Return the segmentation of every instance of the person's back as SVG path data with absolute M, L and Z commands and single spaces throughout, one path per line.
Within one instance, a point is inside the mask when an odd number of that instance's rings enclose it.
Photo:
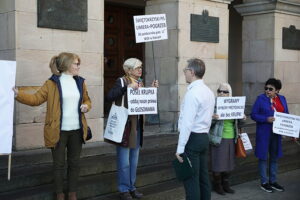
M 184 99 L 181 105 L 179 121 L 178 127 L 180 132 L 179 137 L 176 154 L 175 154 L 179 162 L 183 163 L 183 154 L 189 159 L 195 173 L 184 181 L 184 185 L 186 193 L 186 200 L 210 200 L 210 182 L 208 174 L 208 166 L 207 168 L 208 160 L 207 158 L 209 141 L 208 136 L 214 110 L 215 98 L 213 93 L 204 83 L 202 79 L 205 72 L 205 65 L 203 61 L 195 58 L 188 61 L 188 65 L 184 70 L 186 82 L 189 83 Z
M 197 110 L 195 119 L 194 123 L 198 123 L 193 125 L 200 127 L 198 128 L 199 132 L 206 132 L 209 130 L 211 123 L 212 119 L 211 116 L 213 115 L 214 109 L 215 98 L 213 92 L 208 87 L 202 80 L 199 80 L 194 83 L 198 83 L 196 85 L 191 88 L 189 92 L 191 92 L 196 99 L 198 106 L 197 105 L 198 110 Z

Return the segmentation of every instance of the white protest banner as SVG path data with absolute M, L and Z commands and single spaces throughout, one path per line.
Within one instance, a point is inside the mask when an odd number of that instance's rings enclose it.
M 16 67 L 16 62 L 14 61 L 8 61 L 0 60 L 0 67 L 1 71 L 0 76 L 0 106 L 1 110 L 0 115 L 0 128 L 1 126 L 0 133 L 0 154 L 11 154 L 12 150 L 13 125 L 14 102 L 14 93 L 12 89 L 15 85 Z
M 292 137 L 299 138 L 300 124 L 300 116 L 293 115 L 284 113 L 275 112 L 274 115 L 275 120 L 273 123 L 273 131 L 274 133 L 286 136 Z
M 242 97 L 218 97 L 217 100 L 217 109 L 216 114 L 218 114 L 220 120 L 227 119 L 240 119 L 244 118 L 244 114 L 246 97 L 244 96 L 240 96 Z
M 134 16 L 134 21 L 135 33 L 136 43 L 146 42 L 169 39 L 168 38 L 166 16 L 165 14 L 157 14 L 153 15 L 146 15 Z
M 128 104 L 128 114 L 131 115 L 150 114 L 157 114 L 157 88 L 153 87 L 149 87 L 151 88 L 139 88 L 135 90 L 131 88 L 127 88 Z
M 241 133 L 240 136 L 244 146 L 244 148 L 246 151 L 251 150 L 252 150 L 252 145 L 247 133 Z

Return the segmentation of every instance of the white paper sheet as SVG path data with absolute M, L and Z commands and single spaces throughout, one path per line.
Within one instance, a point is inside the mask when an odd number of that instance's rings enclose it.
M 0 154 L 11 154 L 12 148 L 13 126 L 14 101 L 14 93 L 11 89 L 15 86 L 16 68 L 16 62 L 14 61 L 10 61 L 0 60 L 0 71 L 1 69 L 0 78 L 0 114 L 0 150 Z

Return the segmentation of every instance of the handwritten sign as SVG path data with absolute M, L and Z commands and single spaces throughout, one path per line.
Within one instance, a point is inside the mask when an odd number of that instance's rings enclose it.
M 240 119 L 244 118 L 244 114 L 246 97 L 244 96 L 240 97 L 218 97 L 217 100 L 217 109 L 216 114 L 218 114 L 220 120 L 227 119 Z
M 288 136 L 292 137 L 299 138 L 300 124 L 300 116 L 293 115 L 284 113 L 275 112 L 274 115 L 275 120 L 273 123 L 273 132 L 277 134 Z
M 16 67 L 16 62 L 14 61 L 8 61 L 0 60 L 0 67 L 1 71 L 0 76 L 0 109 L 1 107 L 0 116 L 0 128 L 1 126 L 0 133 L 0 154 L 10 154 L 12 150 L 13 125 L 14 102 L 14 93 L 12 89 L 15 85 Z
M 166 16 L 165 14 L 158 14 L 154 15 L 146 15 L 134 16 L 134 21 L 135 33 L 136 43 L 146 42 L 169 39 L 168 38 Z
M 128 114 L 131 115 L 150 114 L 157 114 L 157 88 L 152 87 L 150 88 L 139 88 L 135 90 L 131 88 L 127 88 L 128 104 Z

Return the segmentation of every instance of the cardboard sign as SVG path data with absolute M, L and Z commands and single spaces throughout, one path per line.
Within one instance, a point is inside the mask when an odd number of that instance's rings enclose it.
M 157 88 L 153 87 L 149 88 L 139 88 L 135 90 L 131 88 L 127 88 L 128 104 L 128 114 L 131 115 L 150 114 L 157 114 Z
M 166 16 L 165 14 L 158 14 L 154 15 L 146 15 L 134 16 L 134 21 L 135 33 L 136 43 L 146 42 L 169 39 L 168 38 Z
M 240 96 L 242 97 L 218 97 L 217 100 L 217 109 L 216 114 L 218 114 L 220 120 L 229 119 L 240 119 L 244 118 L 244 114 L 246 98 L 245 96 Z
M 300 116 L 293 115 L 284 113 L 276 112 L 274 114 L 275 120 L 273 123 L 273 131 L 274 133 L 286 136 L 292 137 L 299 138 L 300 124 Z
M 12 150 L 13 125 L 14 102 L 14 93 L 12 89 L 15 85 L 16 67 L 16 62 L 14 61 L 8 61 L 0 60 L 0 67 L 1 71 L 0 76 L 0 109 L 1 107 L 0 116 L 0 128 L 1 126 L 0 133 L 0 154 L 10 154 Z

